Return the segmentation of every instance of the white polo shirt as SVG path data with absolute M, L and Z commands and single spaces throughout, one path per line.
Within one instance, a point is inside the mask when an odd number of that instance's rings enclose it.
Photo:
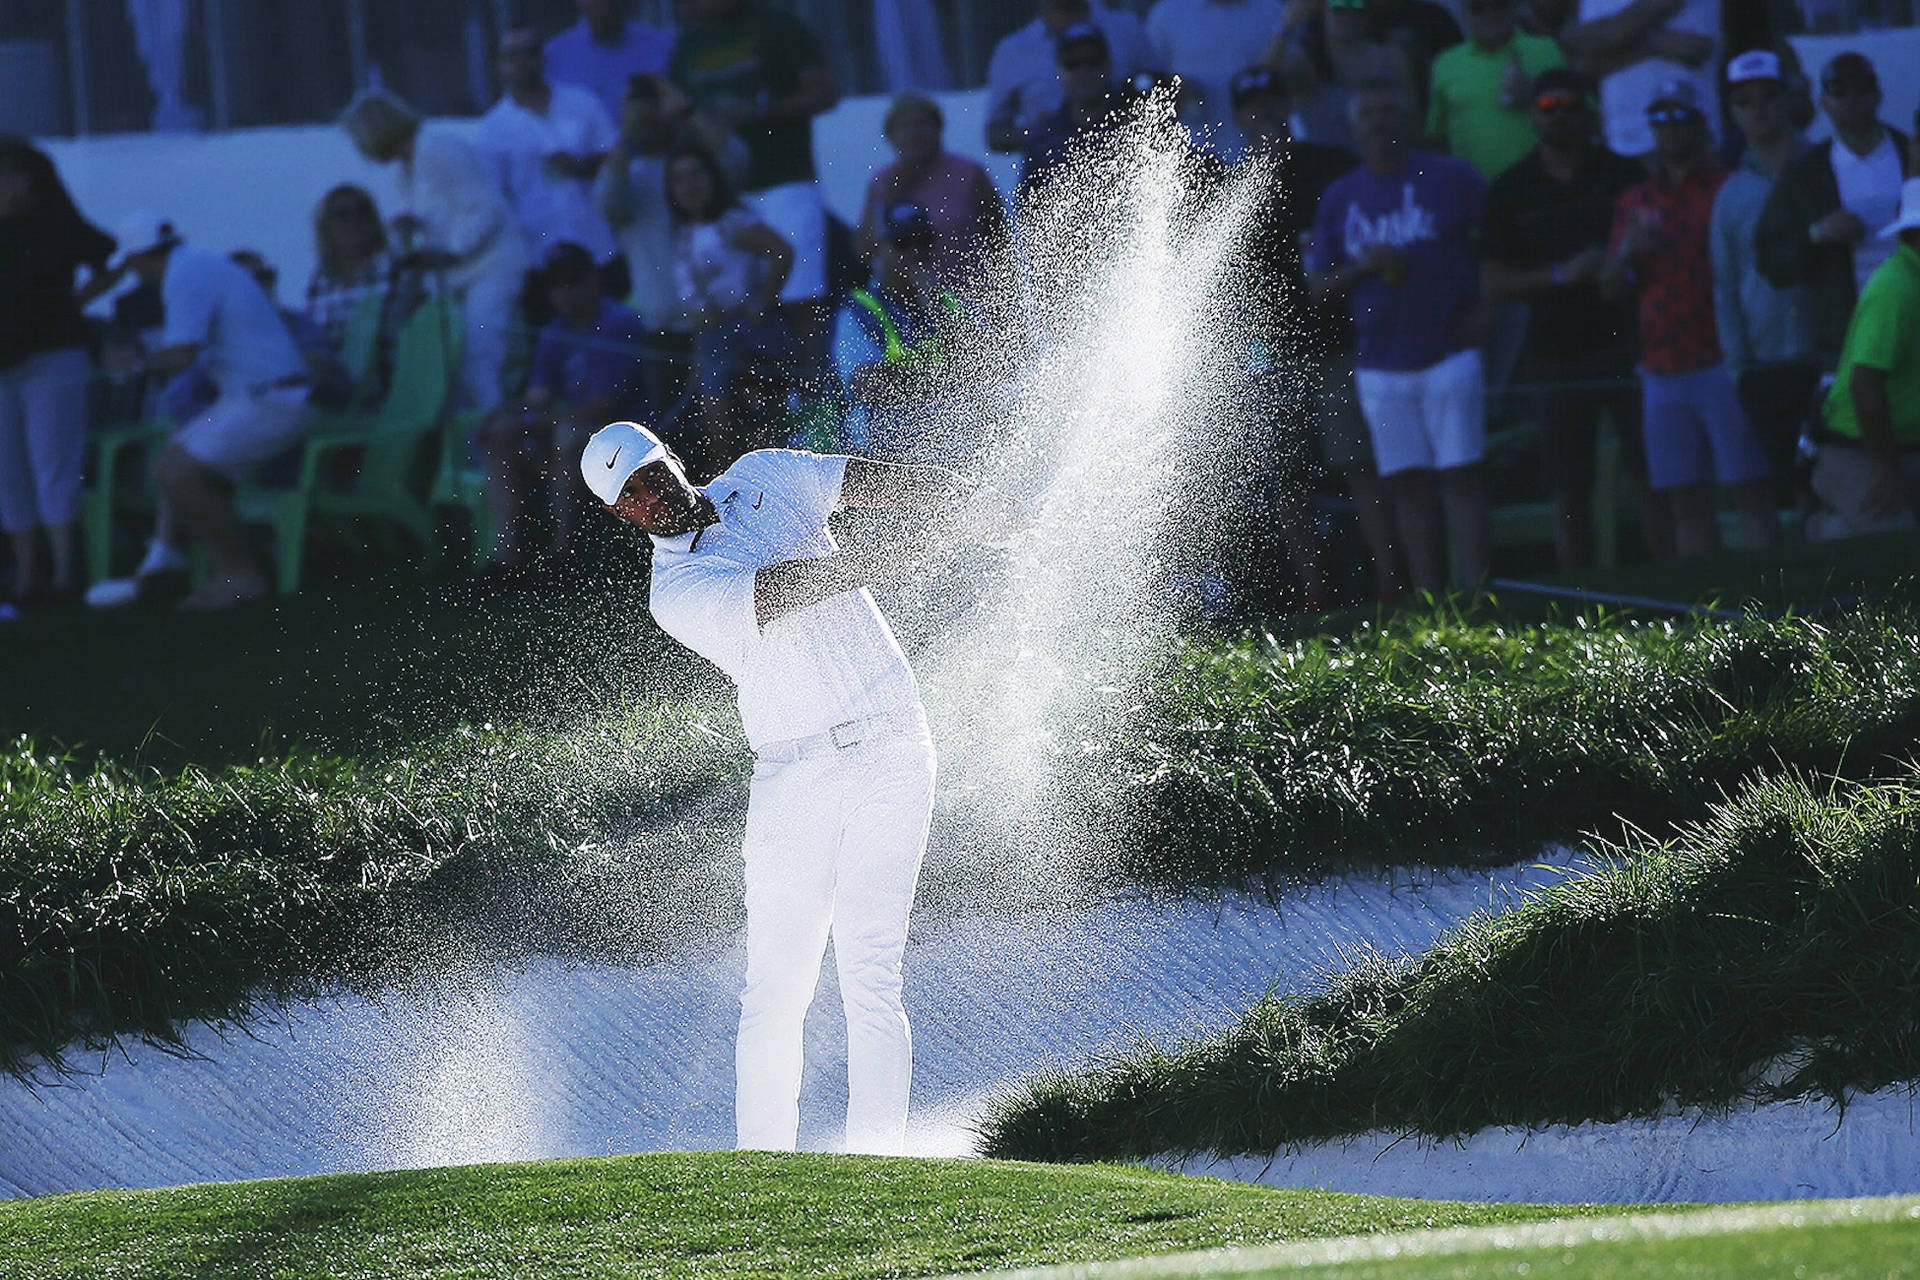
M 165 319 L 162 347 L 194 343 L 201 347 L 197 359 L 224 396 L 257 391 L 308 373 L 308 367 L 272 300 L 250 274 L 223 255 L 182 244 L 170 252 L 161 288 Z
M 649 604 L 654 618 L 669 635 L 717 665 L 737 686 L 740 713 L 750 745 L 757 751 L 769 745 L 822 733 L 843 722 L 882 716 L 923 721 L 918 685 L 903 653 L 867 589 L 847 591 L 778 617 L 762 628 L 757 621 L 754 586 L 757 570 L 785 561 L 830 556 L 837 549 L 826 522 L 838 504 L 848 458 L 785 450 L 762 450 L 746 454 L 703 490 L 721 517 L 718 523 L 690 534 L 655 539 Z
M 600 262 L 614 255 L 613 232 L 593 205 L 590 179 L 558 177 L 546 172 L 547 157 L 562 153 L 572 156 L 604 154 L 616 141 L 616 127 L 606 108 L 592 91 L 575 85 L 551 80 L 549 105 L 544 113 L 527 109 L 506 94 L 481 119 L 473 135 L 474 145 L 492 159 L 515 218 L 535 248 L 537 258 L 560 241 L 581 244 Z
M 1717 138 L 1720 125 L 1718 101 L 1720 53 L 1716 52 L 1696 69 L 1662 58 L 1648 57 L 1606 75 L 1599 84 L 1603 134 L 1609 147 L 1622 156 L 1638 157 L 1650 154 L 1655 143 L 1645 112 L 1654 95 L 1669 80 L 1692 80 L 1711 131 Z M 1679 12 L 1663 24 L 1667 29 L 1703 35 L 1718 41 L 1721 29 L 1721 0 L 1685 0 Z M 1578 22 L 1585 23 L 1613 16 L 1628 7 L 1633 0 L 1580 0 Z

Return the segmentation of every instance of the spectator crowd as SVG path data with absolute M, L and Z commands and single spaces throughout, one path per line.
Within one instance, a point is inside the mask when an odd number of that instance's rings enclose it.
M 198 568 L 185 608 L 223 610 L 273 589 L 242 525 L 247 488 L 282 486 L 307 440 L 365 416 L 425 377 L 445 380 L 457 442 L 438 459 L 448 478 L 473 474 L 486 581 L 507 588 L 540 581 L 589 556 L 577 460 L 586 434 L 612 418 L 644 420 L 665 434 L 700 479 L 752 449 L 791 443 L 885 457 L 966 458 L 953 430 L 957 348 L 1010 326 L 1007 240 L 1027 202 L 1144 94 L 1163 94 L 1212 172 L 1250 177 L 1267 193 L 1236 282 L 1265 446 L 1246 511 L 1245 587 L 1310 612 L 1339 597 L 1317 487 L 1338 491 L 1378 598 L 1484 580 L 1491 552 L 1488 444 L 1533 433 L 1560 566 L 1592 566 L 1611 475 L 1625 480 L 1650 557 L 1704 555 L 1732 528 L 1744 546 L 1771 546 L 1787 513 L 1810 538 L 1912 526 L 1920 502 L 1920 144 L 1893 125 L 1872 58 L 1856 50 L 1804 69 L 1787 43 L 1724 49 L 1719 0 L 1156 0 L 1142 15 L 1085 0 L 1047 0 L 993 51 L 986 95 L 987 146 L 1020 157 L 1019 188 L 1002 195 L 982 165 L 947 148 L 941 106 L 918 92 L 896 97 L 882 127 L 896 158 L 871 175 L 856 223 L 843 226 L 822 200 L 812 123 L 841 97 L 816 31 L 771 0 L 684 0 L 672 31 L 627 19 L 618 0 L 578 0 L 579 20 L 559 33 L 506 30 L 494 50 L 500 97 L 470 131 L 436 123 L 379 87 L 357 93 L 338 122 L 367 161 L 396 168 L 399 207 L 383 211 L 361 186 L 336 185 L 313 210 L 317 265 L 299 306 L 280 306 L 271 263 L 190 243 L 164 212 L 137 213 L 107 235 L 77 209 L 45 153 L 24 139 L 0 138 L 0 494 L 16 604 L 151 600 Z M 153 421 L 151 526 L 130 576 L 88 582 L 80 535 L 88 431 L 104 408 Z M 407 342 L 410 321 L 451 317 L 439 344 Z

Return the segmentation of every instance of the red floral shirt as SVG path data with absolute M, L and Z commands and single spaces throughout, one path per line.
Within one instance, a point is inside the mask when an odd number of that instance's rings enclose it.
M 1652 245 L 1635 259 L 1640 367 L 1649 374 L 1681 374 L 1708 368 L 1723 360 L 1715 323 L 1709 229 L 1715 197 L 1730 173 L 1711 162 L 1697 167 L 1675 183 L 1662 171 L 1623 192 L 1616 201 L 1610 243 L 1616 250 L 1627 228 L 1634 219 L 1649 218 L 1654 226 Z

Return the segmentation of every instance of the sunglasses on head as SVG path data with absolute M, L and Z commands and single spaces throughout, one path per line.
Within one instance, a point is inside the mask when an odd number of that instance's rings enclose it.
M 1654 109 L 1648 112 L 1647 118 L 1651 124 L 1672 124 L 1693 123 L 1703 118 L 1701 113 L 1691 108 L 1674 106 Z

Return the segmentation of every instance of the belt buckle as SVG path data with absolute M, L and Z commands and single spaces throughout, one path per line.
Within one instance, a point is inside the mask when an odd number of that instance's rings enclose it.
M 860 744 L 863 738 L 855 737 L 848 741 L 842 741 L 842 730 L 856 730 L 859 726 L 860 722 L 856 720 L 848 720 L 832 726 L 827 732 L 828 739 L 837 750 L 844 750 Z

